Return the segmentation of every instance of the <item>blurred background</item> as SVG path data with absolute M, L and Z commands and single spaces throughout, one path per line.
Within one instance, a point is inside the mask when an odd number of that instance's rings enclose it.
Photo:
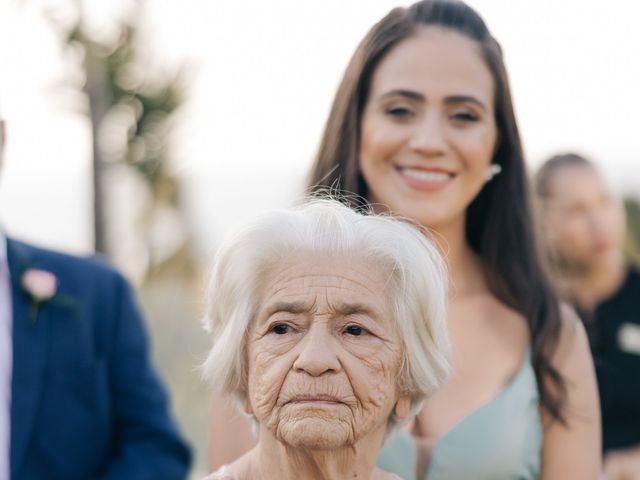
M 197 370 L 209 343 L 198 322 L 203 306 L 203 279 L 213 250 L 229 228 L 258 211 L 291 204 L 299 197 L 336 87 L 351 53 L 368 28 L 392 7 L 412 2 L 384 0 L 347 0 L 303 1 L 163 0 L 0 0 L 0 110 L 7 122 L 8 145 L 0 183 L 0 220 L 9 235 L 52 248 L 83 254 L 102 252 L 136 284 L 152 335 L 155 362 L 172 392 L 174 412 L 197 454 L 193 478 L 200 478 L 206 470 L 206 424 L 208 393 Z M 636 28 L 640 5 L 626 0 L 612 0 L 607 3 L 579 0 L 470 0 L 503 46 L 527 157 L 532 170 L 550 154 L 573 149 L 591 158 L 605 171 L 615 191 L 625 200 L 629 215 L 628 255 L 640 260 L 640 94 L 640 29 Z

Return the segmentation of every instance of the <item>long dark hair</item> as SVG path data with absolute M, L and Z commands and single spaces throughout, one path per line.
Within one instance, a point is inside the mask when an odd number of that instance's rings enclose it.
M 471 8 L 458 0 L 423 0 L 407 8 L 395 8 L 371 29 L 356 50 L 349 63 L 334 100 L 309 180 L 310 193 L 332 190 L 347 192 L 346 201 L 356 208 L 361 207 L 368 196 L 367 186 L 360 172 L 358 158 L 361 117 L 367 100 L 372 76 L 378 64 L 392 48 L 426 26 L 438 26 L 456 31 L 476 42 L 495 83 L 495 120 L 498 131 L 497 147 L 492 161 L 500 165 L 503 172 L 487 184 L 466 209 L 466 239 L 470 246 L 482 259 L 489 288 L 497 298 L 523 315 L 528 323 L 532 344 L 532 362 L 538 380 L 541 403 L 553 418 L 565 423 L 564 411 L 567 395 L 566 383 L 560 373 L 549 361 L 557 347 L 561 326 L 561 316 L 558 300 L 544 271 L 534 232 L 528 180 L 520 138 L 512 103 L 509 84 L 500 46 L 490 33 L 481 17 Z

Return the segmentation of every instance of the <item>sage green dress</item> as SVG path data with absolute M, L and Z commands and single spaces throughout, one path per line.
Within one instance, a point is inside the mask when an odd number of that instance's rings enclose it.
M 510 383 L 491 401 L 466 416 L 439 440 L 434 447 L 427 474 L 423 480 L 533 480 L 538 478 L 540 470 L 540 459 L 543 433 L 538 409 L 539 399 L 537 382 L 528 351 L 520 368 Z M 405 480 L 414 480 L 416 476 L 416 449 L 410 434 L 402 430 L 386 442 L 377 459 L 377 465 L 384 470 L 398 474 Z

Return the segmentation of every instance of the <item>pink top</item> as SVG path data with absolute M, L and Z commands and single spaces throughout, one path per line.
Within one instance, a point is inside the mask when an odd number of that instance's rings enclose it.
M 221 466 L 216 472 L 214 472 L 208 476 L 204 479 L 202 480 L 235 480 L 233 476 L 230 474 L 228 469 L 226 465 Z
M 215 472 L 211 474 L 202 480 L 235 480 L 233 476 L 230 474 L 226 464 L 221 467 Z M 402 480 L 401 477 L 392 474 L 393 478 L 398 480 Z

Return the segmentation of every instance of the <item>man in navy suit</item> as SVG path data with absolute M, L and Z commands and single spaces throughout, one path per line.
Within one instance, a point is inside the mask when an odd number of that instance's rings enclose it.
M 149 480 L 182 480 L 186 478 L 191 455 L 170 418 L 168 398 L 150 363 L 146 333 L 130 287 L 120 275 L 98 259 L 80 258 L 41 249 L 7 238 L 0 230 L 0 480 L 91 480 L 96 479 Z M 5 133 L 4 124 L 0 117 L 0 167 Z

